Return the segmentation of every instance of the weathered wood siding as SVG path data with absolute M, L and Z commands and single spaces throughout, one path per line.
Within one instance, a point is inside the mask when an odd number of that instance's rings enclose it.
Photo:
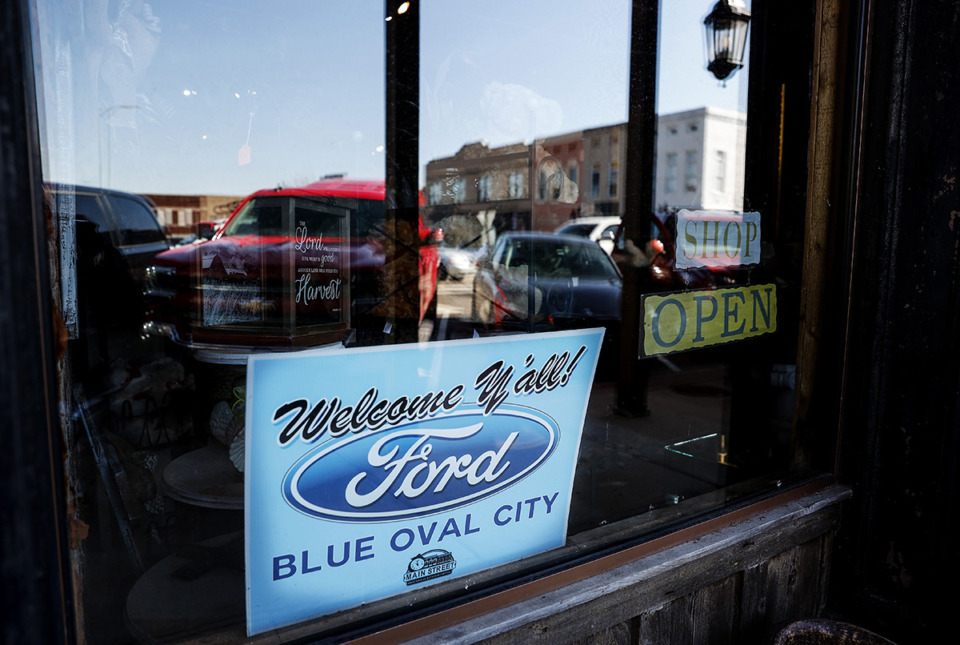
M 731 526 L 531 600 L 453 626 L 420 639 L 420 643 L 548 643 L 660 645 L 666 643 L 769 643 L 779 629 L 795 619 L 817 616 L 824 606 L 833 535 L 839 523 L 841 502 L 847 495 L 846 489 L 832 488 L 797 502 Z

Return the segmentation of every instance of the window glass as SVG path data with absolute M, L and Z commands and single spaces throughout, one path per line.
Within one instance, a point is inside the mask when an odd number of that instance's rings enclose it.
M 715 157 L 715 190 L 722 192 L 725 190 L 725 186 L 727 167 L 726 152 L 718 150 Z
M 594 327 L 605 328 L 604 344 L 585 422 L 570 517 L 570 535 L 647 513 L 653 519 L 661 509 L 693 509 L 701 495 L 783 466 L 787 443 L 773 428 L 789 425 L 792 392 L 777 375 L 792 372 L 790 320 L 776 319 L 787 331 L 773 330 L 772 264 L 761 258 L 760 248 L 775 251 L 759 226 L 768 214 L 747 214 L 743 196 L 748 68 L 720 83 L 703 68 L 703 53 L 686 45 L 701 38 L 702 20 L 711 6 L 687 2 L 662 4 L 655 169 L 648 181 L 652 195 L 650 214 L 637 229 L 651 235 L 624 239 L 626 158 L 630 145 L 626 128 L 629 34 L 617 24 L 627 24 L 629 4 L 608 3 L 600 13 L 567 5 L 557 12 L 555 3 L 475 16 L 467 33 L 450 34 L 442 27 L 463 10 L 443 3 L 424 3 L 422 16 L 421 73 L 432 81 L 420 89 L 423 106 L 446 105 L 446 111 L 427 109 L 421 112 L 421 166 L 427 186 L 440 175 L 516 177 L 520 163 L 535 180 L 533 197 L 518 203 L 473 203 L 469 197 L 454 208 L 437 205 L 424 211 L 430 222 L 444 228 L 471 228 L 479 246 L 493 245 L 457 282 L 439 282 L 437 293 L 447 338 Z M 562 47 L 557 67 L 517 68 L 499 45 L 506 39 L 524 60 L 537 60 L 539 36 L 570 29 L 583 33 L 582 47 Z M 630 333 L 642 337 L 637 380 L 623 383 L 619 350 Z M 616 408 L 625 389 L 639 388 L 643 405 L 632 413 Z M 620 301 L 629 298 L 642 303 L 640 320 L 623 321 Z M 557 243 L 555 234 L 576 234 L 585 241 L 575 252 L 571 242 Z M 588 167 L 586 190 L 580 192 L 572 168 Z M 776 290 L 777 306 L 787 307 L 794 292 Z M 546 24 L 530 15 L 539 9 L 554 17 Z M 764 329 L 769 332 L 729 343 L 725 340 Z M 607 39 L 604 48 L 590 45 L 600 32 Z M 670 331 L 657 325 L 673 316 Z M 619 275 L 633 272 L 630 284 Z
M 595 225 L 587 223 L 583 224 L 575 223 L 576 222 L 562 226 L 556 231 L 559 233 L 569 235 L 576 235 L 582 237 L 588 237 L 596 229 Z
M 676 190 L 677 158 L 677 152 L 666 154 L 666 165 L 665 188 L 665 192 L 671 193 Z
M 72 550 L 81 640 L 91 642 L 187 641 L 215 629 L 235 629 L 234 642 L 245 634 L 243 482 L 245 355 L 251 351 L 316 347 L 370 334 L 362 325 L 384 329 L 377 310 L 389 296 L 383 289 L 385 99 L 383 3 L 349 1 L 267 4 L 119 1 L 34 0 L 31 4 L 43 175 L 53 227 L 73 234 L 57 237 L 56 293 L 66 317 L 76 314 L 63 368 L 67 473 L 78 538 Z
M 108 198 L 120 235 L 121 244 L 129 245 L 136 244 L 146 244 L 160 242 L 165 243 L 166 239 L 155 214 L 143 201 L 120 195 L 110 195 Z
M 687 150 L 685 154 L 685 173 L 684 177 L 685 183 L 685 190 L 689 191 L 693 191 L 697 190 L 699 174 L 699 152 L 696 150 Z
M 484 176 L 477 182 L 478 196 L 478 201 L 490 201 L 492 194 L 492 177 L 488 176 Z
M 509 176 L 509 197 L 512 199 L 518 199 L 523 197 L 525 193 L 525 185 L 524 174 L 521 172 L 511 172 Z
M 706 71 L 698 43 L 710 3 L 680 0 L 660 6 L 659 66 L 641 69 L 659 80 L 655 104 L 645 106 L 657 135 L 650 172 L 633 166 L 631 151 L 648 149 L 629 126 L 632 5 L 628 0 L 457 3 L 429 0 L 387 14 L 381 1 L 255 3 L 32 0 L 42 164 L 51 215 L 71 235 L 59 236 L 55 292 L 79 316 L 66 356 L 68 475 L 79 538 L 72 552 L 86 638 L 92 642 L 234 640 L 317 618 L 316 633 L 384 615 L 382 601 L 402 593 L 420 609 L 459 592 L 460 576 L 471 573 L 481 589 L 538 573 L 526 558 L 545 551 L 562 567 L 572 546 L 584 558 L 678 521 L 687 522 L 783 477 L 789 462 L 799 278 L 788 272 L 803 226 L 753 212 L 744 188 L 748 65 L 721 84 Z M 419 119 L 396 127 L 417 134 L 416 188 L 421 208 L 406 220 L 386 173 L 388 117 Z M 419 55 L 417 117 L 403 117 L 387 96 L 386 62 Z M 385 43 L 412 14 L 418 22 L 419 46 Z M 398 345 L 398 326 L 414 325 L 420 344 Z M 275 531 L 310 541 L 273 548 Z M 509 344 L 514 365 L 495 358 Z M 290 525 L 272 525 L 280 510 Z
M 93 224 L 95 232 L 109 240 L 114 227 L 108 221 L 105 208 L 96 196 L 82 193 L 75 193 L 76 214 L 77 220 L 81 221 L 85 220 Z M 54 193 L 55 196 L 60 193 Z

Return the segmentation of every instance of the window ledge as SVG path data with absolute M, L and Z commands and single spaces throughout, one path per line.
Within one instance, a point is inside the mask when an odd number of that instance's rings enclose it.
M 584 638 L 650 610 L 656 610 L 669 600 L 694 592 L 742 571 L 756 567 L 784 551 L 831 533 L 839 523 L 840 503 L 851 496 L 850 489 L 837 485 L 830 485 L 800 497 L 774 498 L 775 505 L 705 534 L 677 543 L 606 571 L 484 614 L 456 622 L 408 641 L 425 645 L 435 643 L 473 643 L 482 641 L 529 642 L 561 629 L 564 641 Z M 404 636 L 393 629 L 358 642 L 382 642 Z M 590 616 L 590 620 L 569 620 L 570 613 Z

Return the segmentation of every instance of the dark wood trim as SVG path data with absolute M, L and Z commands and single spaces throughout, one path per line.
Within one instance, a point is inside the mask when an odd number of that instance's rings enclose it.
M 655 142 L 657 129 L 656 96 L 657 75 L 649 72 L 657 68 L 657 43 L 659 24 L 659 2 L 655 0 L 633 0 L 632 9 L 628 118 L 626 137 L 627 141 L 621 239 L 632 241 L 639 248 L 643 248 L 649 235 L 654 197 Z M 641 269 L 623 265 L 623 291 L 619 345 L 619 371 L 617 405 L 620 413 L 632 416 L 647 414 L 647 366 L 638 360 L 641 322 L 640 294 L 643 289 Z
M 941 590 L 960 568 L 955 543 L 960 476 L 957 448 L 960 443 L 960 372 L 956 358 L 960 353 L 960 231 L 958 224 L 960 185 L 956 151 L 960 146 L 955 107 L 960 99 L 960 66 L 956 65 L 955 44 L 960 36 L 960 4 L 914 0 L 892 3 L 861 0 L 854 4 L 858 11 L 859 74 L 846 90 L 857 103 L 849 137 L 854 154 L 845 199 L 850 205 L 851 251 L 849 326 L 843 378 L 839 477 L 859 491 L 837 540 L 836 576 L 832 596 L 836 609 L 897 641 L 925 642 L 952 628 L 952 597 Z
M 349 641 L 358 645 L 384 645 L 413 639 L 457 624 L 480 615 L 487 614 L 583 581 L 591 577 L 605 574 L 618 567 L 637 561 L 681 544 L 687 543 L 724 528 L 825 490 L 833 484 L 832 480 L 821 479 L 776 496 L 718 516 L 695 525 L 571 568 L 550 576 L 522 585 L 369 635 Z
M 386 266 L 385 285 L 388 307 L 387 316 L 394 327 L 388 337 L 402 343 L 417 342 L 420 305 L 419 270 L 419 105 L 420 21 L 419 2 L 409 3 L 403 14 L 398 13 L 403 0 L 387 0 L 384 5 L 387 19 L 385 23 L 386 39 L 385 59 L 386 170 L 385 222 L 386 232 Z
M 797 380 L 794 404 L 794 459 L 806 463 L 812 450 L 807 445 L 819 376 L 822 370 L 819 364 L 822 353 L 821 342 L 825 336 L 824 326 L 830 322 L 825 319 L 824 308 L 827 282 L 831 265 L 830 225 L 837 220 L 841 205 L 835 197 L 835 176 L 836 124 L 838 109 L 838 80 L 840 59 L 840 3 L 836 0 L 818 0 L 816 6 L 810 114 L 810 127 L 803 258 L 803 266 L 797 354 Z M 831 431 L 837 425 L 829 424 Z
M 0 212 L 0 334 L 5 348 L 0 353 L 0 425 L 3 429 L 3 448 L 0 452 L 0 517 L 0 550 L 3 575 L 2 632 L 11 643 L 64 643 L 73 639 L 69 565 L 66 548 L 67 518 L 62 468 L 62 444 L 57 407 L 54 330 L 47 259 L 46 223 L 43 218 L 36 101 L 29 33 L 29 3 L 24 0 L 0 3 Z

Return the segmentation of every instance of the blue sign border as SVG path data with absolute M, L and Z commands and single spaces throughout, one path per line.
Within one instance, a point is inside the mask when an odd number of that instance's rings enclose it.
M 595 329 L 421 344 L 250 356 L 247 369 L 245 479 L 247 631 L 250 636 L 465 575 L 564 545 L 583 424 L 604 331 Z

